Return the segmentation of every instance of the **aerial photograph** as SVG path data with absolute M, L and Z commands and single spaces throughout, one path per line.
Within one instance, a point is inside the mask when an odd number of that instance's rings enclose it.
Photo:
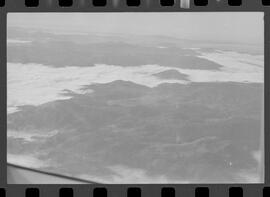
M 172 13 L 70 13 L 66 13 L 9 13 L 7 17 L 7 163 L 46 173 L 52 173 L 97 183 L 112 184 L 122 184 L 177 183 L 181 184 L 200 183 L 264 183 L 264 30 L 263 13 L 236 12 Z

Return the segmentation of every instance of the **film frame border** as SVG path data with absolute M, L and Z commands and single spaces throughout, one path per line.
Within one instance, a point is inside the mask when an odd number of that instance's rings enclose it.
M 192 0 L 191 1 L 191 7 L 187 9 L 180 8 L 180 4 L 175 2 L 173 6 L 167 6 L 163 7 L 159 4 L 159 0 L 152 0 L 152 4 L 142 4 L 138 7 L 130 7 L 124 4 L 119 4 L 118 7 L 113 6 L 112 0 L 107 0 L 108 5 L 100 7 L 96 7 L 90 4 L 86 6 L 78 2 L 88 2 L 92 0 L 72 0 L 74 4 L 70 7 L 61 7 L 56 4 L 58 0 L 54 1 L 54 4 L 44 2 L 52 2 L 53 0 L 40 0 L 39 6 L 35 7 L 26 7 L 24 0 L 6 0 L 4 6 L 0 8 L 0 60 L 5 60 L 0 62 L 0 84 L 1 88 L 0 99 L 0 114 L 1 112 L 0 126 L 1 130 L 0 135 L 0 159 L 0 197 L 4 196 L 33 196 L 32 192 L 38 190 L 39 196 L 60 196 L 60 188 L 72 188 L 74 196 L 93 196 L 96 188 L 105 188 L 108 196 L 117 196 L 121 197 L 127 196 L 129 188 L 140 188 L 141 196 L 161 196 L 164 188 L 171 188 L 175 191 L 175 196 L 195 196 L 197 188 L 209 188 L 209 196 L 236 196 L 232 193 L 230 194 L 231 188 L 242 188 L 244 196 L 269 196 L 270 190 L 270 132 L 269 134 L 270 124 L 269 119 L 270 103 L 266 101 L 270 98 L 269 80 L 266 76 L 270 74 L 270 68 L 266 67 L 270 62 L 270 6 L 263 6 L 262 1 L 247 0 L 243 1 L 241 6 L 233 6 L 225 5 L 220 7 L 212 3 L 214 0 L 209 0 L 207 6 L 195 6 Z M 265 122 L 264 143 L 265 151 L 265 182 L 262 184 L 148 184 L 126 184 L 122 185 L 114 184 L 91 184 L 73 185 L 68 184 L 62 185 L 58 184 L 54 185 L 22 184 L 7 184 L 6 142 L 6 92 L 7 88 L 6 73 L 6 23 L 7 13 L 14 12 L 217 12 L 215 11 L 240 12 L 264 12 L 265 18 L 264 32 L 265 74 Z M 33 190 L 25 190 L 31 187 Z M 141 2 L 146 2 L 146 0 L 141 0 Z M 27 191 L 31 194 L 27 195 Z M 197 193 L 201 196 L 205 195 Z
M 241 11 L 243 10 L 248 11 L 261 11 L 269 8 L 270 4 L 269 0 L 215 0 L 134 0 L 69 0 L 0 0 L 0 9 L 7 7 L 6 9 L 15 8 L 31 8 L 51 10 L 52 11 L 56 9 L 61 8 L 66 9 L 60 11 L 66 11 L 67 9 L 71 11 L 95 11 L 95 9 L 99 9 L 100 7 L 104 10 L 101 11 L 130 11 L 138 9 L 141 11 L 162 11 L 169 8 L 168 12 L 169 11 L 180 11 L 185 8 L 181 7 L 181 3 L 188 3 L 189 5 L 188 10 L 193 11 L 211 11 L 214 9 L 218 11 L 228 11 L 228 9 L 234 11 L 238 10 Z M 27 11 L 31 12 L 30 10 Z

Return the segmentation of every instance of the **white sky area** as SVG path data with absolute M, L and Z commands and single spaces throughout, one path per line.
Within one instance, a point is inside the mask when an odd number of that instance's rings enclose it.
M 264 34 L 264 29 L 263 12 L 222 12 L 190 13 L 186 12 L 176 13 L 144 13 L 139 13 L 8 13 L 8 26 L 15 26 L 42 29 L 54 32 L 70 32 L 93 33 L 114 33 L 144 35 L 159 35 L 170 36 L 187 39 L 216 41 L 221 42 L 234 42 L 260 44 L 263 42 Z

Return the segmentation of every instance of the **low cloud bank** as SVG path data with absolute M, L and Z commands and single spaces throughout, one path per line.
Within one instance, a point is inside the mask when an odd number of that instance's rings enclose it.
M 187 84 L 193 82 L 230 82 L 253 83 L 263 83 L 264 79 L 263 56 L 259 55 L 252 55 L 233 52 L 217 51 L 213 53 L 201 53 L 200 57 L 217 63 L 223 66 L 220 70 L 216 71 L 210 70 L 188 69 L 184 69 L 172 67 L 166 67 L 158 65 L 144 65 L 133 67 L 125 67 L 114 65 L 97 64 L 92 67 L 79 67 L 73 66 L 57 68 L 40 64 L 35 64 L 7 63 L 7 97 L 8 113 L 12 113 L 18 111 L 18 106 L 31 105 L 35 106 L 56 100 L 68 99 L 72 97 L 64 93 L 68 90 L 79 94 L 92 93 L 81 90 L 83 86 L 95 83 L 109 83 L 118 80 L 128 81 L 149 87 L 155 87 L 163 83 L 172 83 Z M 186 75 L 188 80 L 166 79 L 159 78 L 155 74 L 172 69 Z

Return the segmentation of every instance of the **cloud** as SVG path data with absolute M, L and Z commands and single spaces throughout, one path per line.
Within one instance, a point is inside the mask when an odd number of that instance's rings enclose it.
M 32 42 L 32 41 L 25 40 L 13 39 L 7 39 L 7 43 L 8 45 L 11 44 L 28 44 Z
M 45 139 L 51 137 L 52 137 L 58 134 L 60 132 L 57 130 L 55 130 L 47 132 L 42 132 L 35 130 L 31 130 L 27 129 L 27 131 L 19 130 L 21 131 L 12 130 L 8 130 L 7 133 L 7 137 L 10 138 L 22 139 L 27 142 L 32 142 L 38 139 Z
M 12 154 L 8 153 L 7 156 L 7 162 L 13 164 L 21 166 L 24 166 L 30 168 L 43 168 L 51 166 L 52 165 L 48 162 L 38 159 L 35 155 L 25 154 Z
M 235 82 L 255 82 L 262 83 L 264 79 L 263 76 L 264 71 L 263 66 L 263 56 L 243 54 L 232 52 L 225 52 L 220 51 L 213 53 L 202 53 L 199 57 L 213 61 L 223 66 L 219 71 L 192 69 L 186 69 L 171 67 L 166 67 L 158 65 L 144 65 L 132 67 L 126 67 L 114 65 L 98 64 L 94 66 L 84 67 L 69 66 L 60 68 L 46 65 L 31 63 L 27 64 L 17 63 L 7 63 L 7 93 L 8 113 L 12 113 L 18 110 L 17 106 L 30 105 L 40 105 L 52 101 L 72 98 L 69 94 L 64 94 L 67 90 L 79 94 L 92 93 L 90 92 L 84 92 L 81 88 L 85 85 L 89 85 L 95 83 L 109 83 L 118 80 L 128 81 L 149 87 L 155 87 L 163 83 L 172 83 L 187 84 L 191 82 L 226 82 L 230 81 Z M 189 81 L 173 79 L 161 79 L 154 75 L 161 72 L 171 70 L 176 70 L 181 73 L 187 75 Z
M 145 170 L 137 168 L 133 168 L 122 165 L 116 165 L 108 167 L 112 172 L 112 175 L 104 176 L 82 175 L 78 177 L 102 183 L 115 184 L 147 184 L 151 183 L 152 184 L 157 184 L 176 183 L 181 184 L 179 183 L 185 184 L 189 183 L 189 181 L 183 180 L 178 180 L 170 179 L 164 175 L 149 175 Z

